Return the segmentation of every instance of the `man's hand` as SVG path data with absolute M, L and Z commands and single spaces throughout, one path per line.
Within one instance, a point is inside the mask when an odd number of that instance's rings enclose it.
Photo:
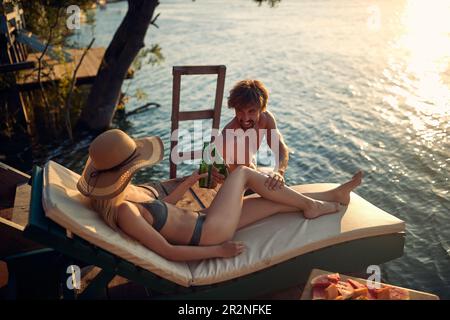
M 196 170 L 189 176 L 188 176 L 186 180 L 189 181 L 189 184 L 192 185 L 196 183 L 196 182 L 202 178 L 204 178 L 208 176 L 208 173 L 205 173 L 199 174 L 197 170 Z
M 283 175 L 278 172 L 271 172 L 265 182 L 265 186 L 270 190 L 272 190 L 281 189 L 284 185 L 285 181 Z
M 211 174 L 212 182 L 212 186 L 217 186 L 217 184 L 223 184 L 224 182 L 226 177 L 223 175 L 219 173 L 218 169 L 214 166 L 212 166 Z

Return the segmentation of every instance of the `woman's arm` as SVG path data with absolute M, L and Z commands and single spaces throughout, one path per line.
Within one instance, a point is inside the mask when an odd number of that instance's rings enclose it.
M 243 252 L 244 248 L 243 244 L 241 243 L 229 241 L 220 245 L 206 246 L 197 246 L 175 245 L 171 245 L 169 252 L 166 257 L 167 259 L 175 261 L 186 261 L 201 260 L 211 258 L 226 258 L 235 256 Z
M 207 246 L 197 246 L 175 245 L 170 244 L 163 236 L 148 224 L 140 214 L 137 208 L 125 202 L 120 205 L 118 217 L 118 225 L 122 231 L 148 248 L 166 259 L 174 261 L 188 261 L 219 257 L 233 257 L 243 252 L 244 248 L 243 244 L 239 242 L 227 242 L 221 245 Z
M 182 198 L 186 191 L 200 179 L 207 176 L 207 173 L 202 174 L 198 174 L 198 173 L 199 172 L 195 171 L 194 172 L 191 176 L 189 176 L 176 187 L 172 192 L 162 199 L 163 200 L 168 203 L 174 204 L 174 205 Z

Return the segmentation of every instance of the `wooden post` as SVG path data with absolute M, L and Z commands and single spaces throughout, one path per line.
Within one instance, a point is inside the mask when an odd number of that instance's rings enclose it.
M 181 79 L 181 75 L 174 66 L 173 71 L 173 85 L 172 110 L 171 123 L 172 121 L 171 128 L 171 136 L 173 132 L 179 128 L 179 117 L 180 97 Z M 177 168 L 176 164 L 172 160 L 172 150 L 177 146 L 178 142 L 171 139 L 171 146 L 169 155 L 170 163 L 170 179 L 176 178 L 176 174 Z
M 172 99 L 171 134 L 179 128 L 179 122 L 182 121 L 206 119 L 213 119 L 212 129 L 219 129 L 222 103 L 226 71 L 226 66 L 222 65 L 218 65 L 216 66 L 177 66 L 173 67 L 173 86 Z M 180 99 L 181 77 L 183 75 L 201 75 L 204 74 L 217 74 L 217 81 L 215 99 L 214 108 L 205 110 L 180 112 Z M 172 160 L 171 154 L 173 149 L 177 147 L 178 141 L 171 141 L 170 158 L 170 179 L 176 178 L 177 166 Z M 202 155 L 191 150 L 190 159 L 196 159 Z

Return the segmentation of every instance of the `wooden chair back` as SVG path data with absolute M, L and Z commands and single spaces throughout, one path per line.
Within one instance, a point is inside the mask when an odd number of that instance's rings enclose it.
M 172 133 L 179 128 L 179 122 L 182 121 L 206 119 L 213 119 L 212 124 L 213 129 L 219 129 L 222 103 L 223 98 L 226 69 L 225 65 L 218 65 L 214 66 L 173 66 L 173 85 L 172 110 L 171 122 L 172 120 L 171 133 Z M 214 108 L 210 109 L 194 111 L 180 111 L 180 102 L 181 80 L 181 75 L 203 75 L 206 74 L 217 74 L 217 81 Z M 170 156 L 170 179 L 176 178 L 177 172 L 177 166 Z M 192 151 L 189 158 L 192 160 L 201 158 L 202 154 L 201 149 L 196 151 Z M 171 141 L 171 155 L 173 149 L 177 146 L 178 141 Z M 184 158 L 183 153 L 179 152 L 180 156 Z

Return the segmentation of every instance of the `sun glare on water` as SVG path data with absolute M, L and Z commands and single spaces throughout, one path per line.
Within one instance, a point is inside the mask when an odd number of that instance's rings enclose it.
M 404 10 L 400 14 L 400 27 L 398 37 L 393 45 L 395 54 L 391 57 L 389 70 L 385 70 L 385 74 L 395 83 L 388 91 L 394 95 L 386 95 L 383 100 L 396 109 L 400 100 L 412 110 L 404 113 L 417 134 L 426 142 L 433 144 L 438 141 L 445 146 L 449 129 L 450 115 L 450 1 L 444 0 L 410 0 L 405 3 Z

